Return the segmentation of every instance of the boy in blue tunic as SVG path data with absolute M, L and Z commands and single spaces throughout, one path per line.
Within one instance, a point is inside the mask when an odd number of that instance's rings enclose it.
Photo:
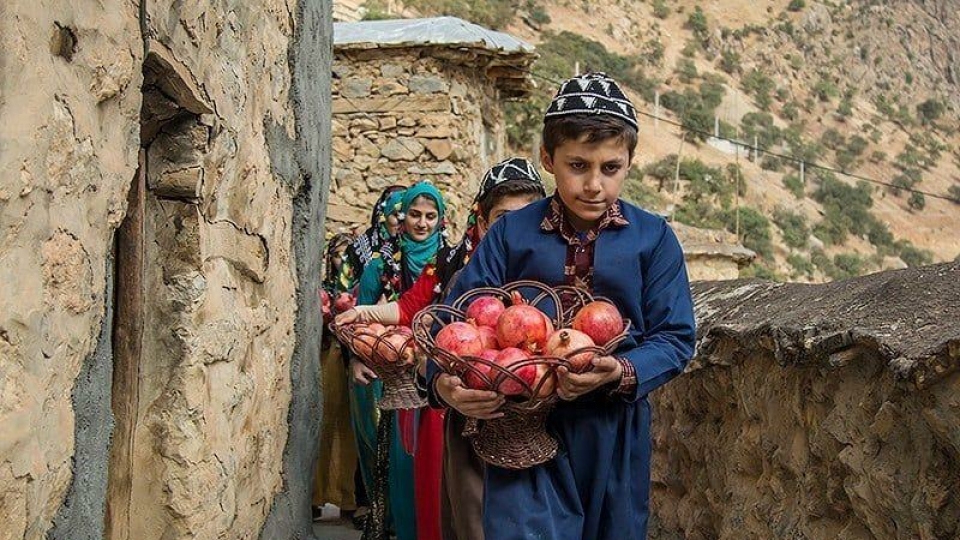
M 598 72 L 570 79 L 562 85 L 545 115 L 541 163 L 556 177 L 557 191 L 553 196 L 503 217 L 491 228 L 449 294 L 448 303 L 471 289 L 529 279 L 552 285 L 576 285 L 613 301 L 632 325 L 630 336 L 613 356 L 595 357 L 592 372 L 577 374 L 558 369 L 558 393 L 562 400 L 550 415 L 548 427 L 561 443 L 557 457 L 546 464 L 519 471 L 487 466 L 484 481 L 483 531 L 486 540 L 643 540 L 646 535 L 650 478 L 650 407 L 646 395 L 682 372 L 694 350 L 695 328 L 692 303 L 682 250 L 666 220 L 618 199 L 635 151 L 638 127 L 633 106 L 613 80 Z M 463 414 L 482 419 L 498 417 L 503 398 L 495 393 L 465 389 L 458 378 L 437 372 L 433 366 L 430 389 L 440 400 Z

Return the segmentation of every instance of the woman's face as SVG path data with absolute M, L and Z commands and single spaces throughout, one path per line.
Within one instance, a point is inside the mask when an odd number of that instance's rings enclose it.
M 439 217 L 438 209 L 436 204 L 432 199 L 425 197 L 419 197 L 413 201 L 406 214 L 404 220 L 404 226 L 407 233 L 413 240 L 419 242 L 427 239 L 434 231 L 438 225 Z
M 391 214 L 386 217 L 386 228 L 389 236 L 393 236 L 398 235 L 401 223 L 396 214 Z
M 342 268 L 346 247 L 338 249 L 333 253 L 332 260 L 332 264 L 334 268 L 338 271 Z

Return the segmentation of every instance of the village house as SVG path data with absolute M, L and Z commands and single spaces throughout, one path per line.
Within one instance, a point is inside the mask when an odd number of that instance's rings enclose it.
M 334 23 L 333 103 L 333 167 L 326 230 L 329 235 L 367 223 L 371 208 L 382 189 L 392 184 L 410 185 L 421 179 L 431 180 L 443 191 L 448 205 L 447 221 L 453 234 L 459 233 L 483 171 L 505 157 L 504 102 L 525 97 L 534 85 L 528 71 L 536 55 L 532 46 L 509 35 L 492 31 L 453 17 L 438 18 Z

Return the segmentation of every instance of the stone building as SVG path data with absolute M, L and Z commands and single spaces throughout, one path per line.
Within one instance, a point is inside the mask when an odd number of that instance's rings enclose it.
M 757 256 L 754 252 L 742 246 L 735 235 L 721 230 L 703 229 L 676 222 L 670 224 L 682 245 L 689 278 L 692 281 L 716 281 L 738 279 L 740 269 L 749 263 Z
M 309 499 L 319 423 L 317 284 L 324 194 L 328 180 L 332 22 L 329 2 L 301 0 L 187 4 L 170 0 L 85 2 L 4 0 L 0 9 L 0 399 L 0 539 L 96 540 L 307 538 L 310 530 Z
M 409 185 L 420 179 L 429 179 L 441 188 L 449 205 L 448 221 L 455 234 L 461 226 L 482 172 L 504 157 L 505 127 L 503 108 L 505 100 L 523 98 L 533 83 L 527 73 L 535 56 L 531 46 L 508 35 L 491 31 L 451 16 L 427 19 L 335 23 L 333 102 L 333 176 L 328 207 L 327 233 L 337 232 L 368 222 L 372 206 L 382 188 L 392 184 Z

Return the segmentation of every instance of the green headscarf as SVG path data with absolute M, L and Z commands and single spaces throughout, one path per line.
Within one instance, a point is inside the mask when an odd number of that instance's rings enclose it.
M 445 232 L 444 216 L 445 212 L 445 204 L 441 193 L 434 185 L 426 181 L 421 181 L 405 191 L 402 196 L 401 211 L 402 215 L 406 215 L 414 201 L 420 196 L 424 196 L 433 200 L 436 204 L 438 212 L 438 223 L 432 234 L 427 238 L 419 242 L 414 240 L 405 231 L 401 234 L 400 245 L 403 259 L 412 278 L 416 279 L 427 264 L 434 262 L 441 246 L 442 236 Z

